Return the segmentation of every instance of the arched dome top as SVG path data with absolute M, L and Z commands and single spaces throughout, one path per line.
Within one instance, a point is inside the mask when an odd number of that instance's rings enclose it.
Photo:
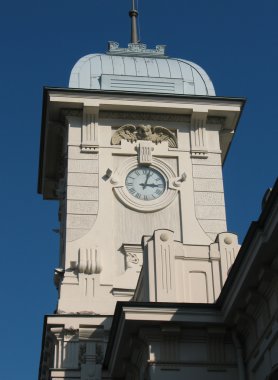
M 130 91 L 172 94 L 201 95 L 215 96 L 215 92 L 212 82 L 204 70 L 196 64 L 186 60 L 169 58 L 162 56 L 158 57 L 137 55 L 128 54 L 111 54 L 91 54 L 83 57 L 76 63 L 72 70 L 69 83 L 69 88 Z

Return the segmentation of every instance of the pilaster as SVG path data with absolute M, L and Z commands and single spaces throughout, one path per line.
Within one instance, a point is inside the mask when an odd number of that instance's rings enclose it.
M 194 158 L 204 158 L 204 159 L 208 157 L 208 152 L 207 135 L 206 128 L 207 112 L 193 112 L 191 118 L 190 132 L 191 150 L 191 157 Z
M 82 152 L 97 153 L 99 148 L 99 128 L 98 124 L 99 112 L 99 107 L 95 106 L 83 106 L 83 114 L 82 133 L 81 150 Z

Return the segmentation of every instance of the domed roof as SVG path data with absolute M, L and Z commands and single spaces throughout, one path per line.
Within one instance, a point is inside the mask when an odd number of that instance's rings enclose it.
M 164 54 L 164 46 L 157 46 L 156 50 L 146 49 L 146 46 L 142 44 L 129 44 L 128 49 L 120 49 L 116 43 L 110 43 L 110 51 L 106 54 L 91 54 L 83 57 L 76 63 L 72 70 L 69 83 L 69 88 L 75 88 L 105 90 L 136 91 L 139 92 L 173 94 L 200 95 L 214 96 L 215 92 L 212 82 L 204 70 L 194 63 L 181 59 L 167 58 Z

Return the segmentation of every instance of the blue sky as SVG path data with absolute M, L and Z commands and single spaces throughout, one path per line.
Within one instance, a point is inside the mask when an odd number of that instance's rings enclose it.
M 130 28 L 128 14 L 132 0 L 63 0 L 57 1 L 11 0 L 2 5 L 0 28 L 1 58 L 1 108 L 0 149 L 2 214 L 1 223 L 1 255 L 3 267 L 1 278 L 1 321 L 2 334 L 0 372 L 4 380 L 31 380 L 37 378 L 44 313 L 52 313 L 56 305 L 57 294 L 52 282 L 53 270 L 58 264 L 58 236 L 51 230 L 57 228 L 57 203 L 44 201 L 36 194 L 43 85 L 66 88 L 71 68 L 80 57 L 90 53 L 105 52 L 108 40 L 118 41 L 123 47 L 128 43 Z M 158 44 L 166 44 L 169 56 L 183 58 L 197 63 L 205 69 L 213 81 L 217 95 L 247 97 L 247 103 L 224 168 L 224 176 L 229 231 L 238 233 L 241 242 L 251 222 L 259 216 L 262 197 L 266 189 L 273 185 L 277 172 L 277 139 L 278 39 L 277 24 L 278 4 L 277 0 L 260 1 L 256 0 L 171 0 L 139 0 L 141 40 L 152 47 Z

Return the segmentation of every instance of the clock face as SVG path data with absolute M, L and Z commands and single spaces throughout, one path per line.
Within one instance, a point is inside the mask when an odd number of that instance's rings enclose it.
M 151 201 L 158 198 L 163 195 L 166 189 L 166 182 L 164 176 L 157 170 L 150 167 L 142 166 L 138 166 L 138 167 L 130 171 L 127 176 L 125 182 L 126 188 L 130 194 L 134 197 L 143 201 Z

